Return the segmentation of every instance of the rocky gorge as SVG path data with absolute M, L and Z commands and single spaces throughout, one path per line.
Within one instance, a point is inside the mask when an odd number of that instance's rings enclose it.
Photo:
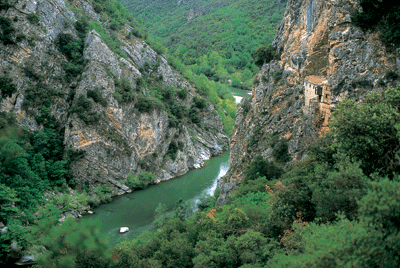
M 287 4 L 284 16 L 272 44 L 279 58 L 263 65 L 256 76 L 257 81 L 253 87 L 251 102 L 244 98 L 238 110 L 230 144 L 231 154 L 230 171 L 218 186 L 222 191 L 217 204 L 223 204 L 242 180 L 245 167 L 258 155 L 262 155 L 264 159 L 276 160 L 273 153 L 279 143 L 287 144 L 287 153 L 292 162 L 306 158 L 305 147 L 329 130 L 327 123 L 331 112 L 339 102 L 350 97 L 360 103 L 369 92 L 381 92 L 386 86 L 395 85 L 390 74 L 398 71 L 400 62 L 397 49 L 386 46 L 381 40 L 379 31 L 361 29 L 352 22 L 352 15 L 357 10 L 361 10 L 360 1 L 342 0 L 327 1 L 311 0 L 289 0 Z M 286 161 L 282 161 L 281 166 L 285 167 Z
M 18 124 L 32 131 L 42 130 L 43 124 L 36 119 L 42 115 L 43 102 L 48 98 L 50 102 L 48 109 L 54 117 L 59 131 L 64 137 L 64 145 L 74 151 L 82 153 L 83 157 L 71 163 L 71 171 L 79 190 L 83 187 L 95 188 L 100 185 L 108 185 L 112 190 L 113 196 L 132 191 L 124 183 L 130 174 L 138 174 L 142 172 L 151 172 L 155 174 L 158 182 L 182 175 L 192 168 L 199 168 L 209 158 L 222 152 L 227 147 L 228 139 L 222 132 L 222 122 L 212 104 L 205 103 L 192 85 L 170 66 L 166 58 L 137 36 L 134 27 L 125 25 L 116 33 L 109 30 L 96 31 L 97 28 L 110 29 L 110 20 L 96 11 L 91 1 L 22 0 L 16 1 L 0 11 L 0 16 L 10 22 L 15 31 L 9 34 L 13 44 L 0 43 L 0 76 L 10 78 L 16 89 L 12 94 L 7 95 L 3 93 L 0 104 L 0 111 L 15 113 Z M 76 40 L 80 34 L 76 29 L 76 22 L 84 16 L 95 29 L 89 31 L 82 37 L 83 43 L 82 61 L 84 65 L 82 72 L 67 78 L 69 59 L 57 47 L 57 39 L 60 35 Z M 174 111 L 190 111 L 198 117 L 194 121 L 166 112 L 165 103 L 154 98 L 155 90 L 174 103 Z M 38 93 L 33 90 L 40 87 L 48 89 Z M 111 41 L 120 44 L 116 48 L 109 45 Z M 31 96 L 36 93 L 36 97 L 32 100 Z M 202 104 L 196 108 L 196 102 Z M 183 93 L 178 96 L 178 91 Z

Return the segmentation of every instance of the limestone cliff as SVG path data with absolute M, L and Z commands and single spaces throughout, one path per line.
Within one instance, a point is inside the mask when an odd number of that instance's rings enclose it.
M 198 168 L 213 155 L 219 154 L 228 143 L 228 139 L 222 132 L 222 122 L 211 103 L 199 112 L 201 121 L 196 124 L 189 120 L 173 121 L 160 102 L 152 101 L 154 108 L 146 112 L 139 108 L 140 96 L 151 97 L 156 85 L 161 92 L 167 88 L 187 90 L 188 94 L 183 98 L 173 95 L 173 103 L 179 104 L 180 109 L 190 109 L 194 104 L 194 98 L 202 99 L 195 89 L 172 68 L 164 56 L 158 53 L 142 40 L 131 34 L 133 27 L 125 26 L 117 33 L 109 31 L 102 35 L 94 30 L 89 31 L 84 38 L 83 59 L 85 63 L 83 71 L 68 81 L 64 79 L 68 60 L 59 50 L 56 45 L 57 35 L 69 33 L 74 37 L 79 36 L 74 24 L 78 17 L 85 16 L 97 25 L 109 26 L 110 22 L 101 14 L 96 13 L 91 1 L 82 0 L 65 2 L 61 0 L 20 0 L 12 2 L 10 7 L 0 10 L 0 16 L 9 20 L 16 31 L 11 38 L 16 41 L 12 44 L 0 43 L 0 75 L 6 74 L 18 88 L 15 92 L 8 97 L 3 93 L 0 104 L 0 111 L 12 112 L 16 114 L 18 122 L 33 131 L 43 128 L 37 119 L 41 114 L 41 104 L 45 98 L 51 98 L 50 110 L 56 119 L 59 131 L 65 136 L 64 144 L 74 150 L 84 150 L 85 156 L 72 164 L 72 172 L 80 187 L 84 184 L 94 187 L 103 184 L 108 184 L 113 190 L 113 194 L 120 194 L 131 190 L 124 183 L 129 174 L 137 174 L 144 171 L 156 173 L 157 181 L 166 180 L 184 174 L 191 168 Z M 83 110 L 97 120 L 86 122 L 71 108 L 79 104 L 80 95 L 86 96 L 88 102 Z M 129 85 L 136 96 L 128 101 L 122 101 L 115 96 L 122 83 Z M 115 53 L 108 46 L 102 36 L 108 34 L 120 43 L 120 53 Z M 39 87 L 50 89 L 43 92 L 27 105 L 26 100 L 32 97 L 32 90 Z M 99 92 L 102 103 L 97 102 L 88 96 L 88 91 Z M 173 143 L 176 155 L 175 160 L 167 154 Z
M 328 130 L 327 125 L 330 113 L 337 103 L 346 98 L 352 98 L 360 101 L 371 91 L 380 91 L 384 84 L 389 85 L 394 81 L 389 81 L 385 75 L 389 71 L 398 71 L 400 62 L 397 51 L 389 51 L 379 39 L 379 32 L 371 31 L 363 31 L 352 23 L 351 15 L 356 9 L 360 10 L 359 1 L 341 0 L 289 0 L 287 5 L 284 17 L 277 31 L 273 44 L 281 59 L 264 65 L 255 76 L 259 83 L 254 86 L 251 104 L 245 98 L 237 113 L 233 135 L 230 145 L 231 151 L 231 170 L 225 179 L 218 184 L 222 191 L 218 201 L 220 205 L 242 179 L 242 172 L 250 161 L 257 155 L 262 155 L 265 159 L 274 160 L 272 156 L 273 147 L 277 139 L 284 140 L 288 145 L 288 152 L 293 162 L 305 157 L 304 149 L 306 145 Z

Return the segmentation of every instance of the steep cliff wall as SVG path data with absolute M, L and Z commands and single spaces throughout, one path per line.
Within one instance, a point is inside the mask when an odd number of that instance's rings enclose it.
M 41 129 L 43 125 L 36 119 L 41 116 L 44 99 L 49 98 L 50 102 L 49 108 L 56 120 L 59 132 L 64 136 L 64 144 L 74 150 L 84 150 L 85 156 L 72 164 L 72 173 L 80 188 L 84 184 L 93 187 L 107 183 L 113 190 L 113 194 L 120 194 L 130 190 L 124 183 L 129 174 L 137 174 L 144 171 L 156 173 L 157 181 L 166 180 L 186 173 L 190 168 L 198 168 L 213 155 L 220 153 L 227 144 L 228 138 L 222 134 L 222 125 L 221 120 L 211 104 L 202 109 L 195 108 L 194 99 L 202 99 L 191 85 L 170 67 L 165 57 L 154 50 L 143 41 L 130 33 L 135 29 L 125 25 L 117 34 L 111 31 L 105 32 L 121 44 L 119 48 L 122 53 L 114 53 L 107 45 L 100 34 L 94 30 L 89 31 L 84 37 L 83 59 L 85 64 L 81 73 L 66 79 L 69 61 L 56 45 L 57 36 L 68 33 L 76 39 L 79 34 L 73 24 L 83 15 L 91 21 L 110 29 L 110 20 L 104 20 L 104 16 L 95 12 L 91 1 L 37 0 L 20 0 L 0 11 L 0 17 L 8 18 L 15 30 L 11 35 L 12 44 L 0 43 L 0 76 L 7 75 L 16 86 L 17 90 L 8 97 L 3 93 L 0 104 L 0 111 L 13 112 L 16 116 L 19 123 L 33 131 Z M 176 94 L 169 94 L 169 103 L 176 105 L 175 109 L 198 111 L 200 122 L 193 123 L 189 118 L 174 119 L 166 111 L 164 102 L 154 96 L 156 91 L 161 94 L 171 88 L 175 90 L 187 90 L 187 96 L 181 97 Z M 133 97 L 127 100 L 117 96 L 127 92 Z M 100 101 L 94 99 L 88 92 L 98 92 Z M 82 99 L 86 101 L 82 110 Z M 84 116 L 79 115 L 78 109 Z
M 231 171 L 218 186 L 223 190 L 217 203 L 221 204 L 243 177 L 242 172 L 255 156 L 262 155 L 265 159 L 274 160 L 272 153 L 278 139 L 288 144 L 288 152 L 293 162 L 305 158 L 304 147 L 329 129 L 327 125 L 330 113 L 337 103 L 346 98 L 351 98 L 361 101 L 368 92 L 381 90 L 383 85 L 392 83 L 385 74 L 389 71 L 398 71 L 400 61 L 397 52 L 386 48 L 379 39 L 379 32 L 371 31 L 365 32 L 351 22 L 351 14 L 357 9 L 361 9 L 358 1 L 334 0 L 330 1 L 316 0 L 293 0 L 288 1 L 284 17 L 278 29 L 273 45 L 281 56 L 279 60 L 264 65 L 255 77 L 260 81 L 254 88 L 251 104 L 244 99 L 237 113 L 231 144 Z

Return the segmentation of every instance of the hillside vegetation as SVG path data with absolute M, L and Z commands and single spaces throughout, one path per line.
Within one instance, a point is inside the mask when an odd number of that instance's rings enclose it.
M 73 232 L 76 228 L 72 220 L 48 230 L 43 240 L 49 250 L 39 261 L 40 266 L 49 267 L 49 263 L 58 267 L 325 267 L 395 267 L 399 264 L 400 249 L 398 242 L 400 238 L 399 217 L 400 192 L 399 165 L 396 157 L 400 143 L 398 125 L 400 121 L 400 86 L 387 90 L 381 95 L 371 93 L 361 105 L 352 100 L 344 100 L 334 112 L 330 123 L 331 131 L 308 147 L 306 159 L 294 164 L 286 171 L 260 157 L 250 163 L 244 172 L 245 177 L 226 205 L 214 208 L 216 196 L 204 196 L 198 206 L 200 210 L 194 214 L 189 203 L 179 202 L 173 212 L 167 213 L 162 203 L 155 212 L 157 231 L 143 233 L 139 238 L 122 242 L 111 252 L 98 236 L 99 244 L 95 247 L 89 242 L 82 248 L 78 240 L 74 240 Z M 69 249 L 62 254 L 59 249 Z M 96 232 L 90 232 L 91 236 L 96 236 Z
M 250 89 L 252 76 L 258 69 L 252 59 L 252 55 L 258 46 L 271 43 L 278 25 L 282 19 L 286 1 L 272 0 L 242 0 L 226 1 L 216 0 L 186 1 L 165 1 L 159 0 L 153 1 L 123 0 L 122 2 L 134 15 L 142 20 L 151 35 L 168 48 L 169 53 L 176 56 L 196 74 L 203 74 L 212 80 L 230 84 L 226 81 L 231 80 L 231 84 L 235 87 L 246 89 Z

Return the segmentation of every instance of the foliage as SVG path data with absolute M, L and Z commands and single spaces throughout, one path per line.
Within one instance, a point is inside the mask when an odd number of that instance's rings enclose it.
M 95 112 L 96 111 L 91 111 L 92 106 L 92 102 L 87 99 L 84 95 L 79 95 L 75 104 L 70 108 L 69 112 L 72 113 L 77 113 L 78 117 L 82 120 L 87 124 L 91 124 L 96 123 L 100 119 L 100 115 Z
M 261 67 L 263 64 L 268 63 L 272 60 L 273 60 L 277 58 L 274 47 L 271 45 L 263 44 L 256 48 L 252 56 L 253 60 L 258 67 Z
M 139 96 L 138 99 L 138 100 L 135 106 L 139 111 L 140 112 L 144 112 L 148 113 L 152 112 L 155 108 L 156 107 L 154 101 L 151 99 L 143 96 Z
M 131 102 L 135 100 L 135 94 L 129 81 L 125 79 L 121 82 L 117 79 L 115 79 L 114 83 L 115 81 L 116 90 L 114 94 L 114 97 L 121 103 Z
M 289 154 L 288 153 L 288 147 L 287 143 L 283 140 L 281 140 L 273 147 L 272 154 L 276 161 L 282 163 L 290 161 L 291 158 Z
M 283 171 L 283 170 L 278 167 L 272 162 L 263 159 L 262 155 L 258 155 L 246 168 L 244 172 L 245 177 L 245 181 L 255 180 L 256 179 L 260 177 L 265 177 L 269 180 L 277 179 L 282 175 Z
M 107 107 L 107 100 L 103 97 L 101 91 L 100 93 L 100 89 L 96 88 L 98 89 L 92 90 L 88 90 L 87 93 L 87 97 L 92 98 L 95 102 L 100 104 L 105 107 L 106 105 Z
M 178 144 L 175 140 L 172 140 L 171 143 L 170 143 L 166 154 L 174 161 L 176 160 L 177 154 L 179 149 Z
M 388 46 L 396 46 L 397 48 L 400 38 L 400 33 L 397 26 L 400 21 L 400 6 L 398 3 L 389 1 L 369 0 L 362 0 L 360 4 L 362 8 L 362 11 L 356 10 L 352 16 L 352 22 L 356 25 L 360 27 L 364 30 L 367 30 L 377 28 L 381 31 L 381 38 L 384 43 Z
M 398 125 L 400 121 L 399 111 L 400 105 L 400 86 L 386 90 L 381 96 L 375 93 L 368 95 L 363 105 L 359 105 L 353 100 L 345 100 L 339 104 L 339 108 L 332 113 L 331 125 L 333 138 L 340 142 L 331 145 L 331 149 L 361 160 L 361 167 L 366 174 L 370 174 L 376 170 L 383 174 L 387 174 L 400 171 L 396 159 L 398 152 L 396 148 L 399 144 Z
M 156 178 L 154 173 L 147 172 L 143 172 L 138 175 L 140 176 L 135 176 L 131 174 L 129 174 L 128 178 L 125 184 L 130 188 L 133 190 L 144 189 L 148 187 L 148 185 L 155 184 L 156 182 Z
M 93 222 L 77 223 L 73 217 L 67 217 L 63 223 L 54 227 L 47 231 L 45 236 L 41 237 L 40 242 L 48 249 L 37 259 L 39 267 L 107 267 L 111 262 L 111 253 L 106 239 L 101 234 L 98 224 Z
M 2 205 L 0 209 L 0 221 L 7 225 L 8 219 L 9 219 L 17 213 L 19 212 L 19 211 L 18 207 L 14 206 L 14 203 L 19 201 L 18 197 L 17 199 L 17 194 L 15 190 L 10 188 L 3 184 L 0 184 L 0 202 Z
M 6 75 L 2 77 L 0 77 L 0 91 L 2 95 L 2 96 L 11 97 L 12 94 L 16 92 L 17 89 L 15 83 L 13 83 L 11 78 Z M 1 101 L 1 97 L 0 99 Z
M 244 178 L 236 187 L 236 192 L 229 198 L 229 203 L 212 209 L 212 197 L 202 197 L 199 205 L 200 211 L 188 218 L 190 205 L 179 202 L 173 212 L 167 212 L 165 206 L 159 206 L 156 214 L 158 231 L 118 245 L 119 258 L 118 263 L 122 267 L 142 267 L 148 265 L 192 267 L 346 267 L 392 267 L 397 265 L 400 250 L 398 246 L 399 234 L 399 211 L 400 181 L 395 168 L 385 168 L 391 163 L 371 164 L 367 153 L 378 155 L 375 149 L 383 146 L 385 153 L 398 150 L 397 124 L 398 94 L 400 88 L 386 90 L 382 95 L 370 94 L 362 104 L 356 104 L 350 101 L 338 106 L 334 113 L 334 120 L 330 122 L 331 132 L 316 141 L 314 145 L 307 148 L 308 158 L 290 165 L 285 172 L 258 155 L 243 172 Z M 272 148 L 280 143 L 273 137 Z M 357 131 L 360 126 L 370 131 Z M 358 155 L 359 148 L 366 150 Z M 366 116 L 358 115 L 362 110 Z
M 29 21 L 30 23 L 34 24 L 38 24 L 40 19 L 40 17 L 35 13 L 29 13 L 31 14 L 27 14 L 26 17 Z
M 68 61 L 68 62 L 64 63 L 63 66 L 66 74 L 66 82 L 70 82 L 82 73 L 85 63 L 83 59 L 84 40 L 81 38 L 75 39 L 72 34 L 68 33 L 60 33 L 56 38 L 55 42 L 59 50 L 64 54 Z
M 282 77 L 283 73 L 283 69 L 278 69 L 274 71 L 272 75 L 273 79 L 274 77 L 274 82 L 276 83 L 280 81 Z
M 12 25 L 11 19 L 7 17 L 0 17 L 0 28 L 2 31 L 2 33 L 0 35 L 0 42 L 1 40 L 3 44 L 6 45 L 14 44 L 12 37 L 15 31 L 15 29 Z
M 257 71 L 257 67 L 251 61 L 253 51 L 262 44 L 267 44 L 272 42 L 275 30 L 282 17 L 285 6 L 282 1 L 266 1 L 253 0 L 249 1 L 237 0 L 231 2 L 200 0 L 190 7 L 203 14 L 188 20 L 189 6 L 185 4 L 176 6 L 172 3 L 159 0 L 153 1 L 126 1 L 121 2 L 137 16 L 142 16 L 150 32 L 159 41 L 168 48 L 170 53 L 177 57 L 197 75 L 203 74 L 211 80 L 227 83 L 229 79 L 233 81 L 233 76 L 237 74 L 241 75 L 247 72 L 253 74 Z M 244 85 L 250 85 L 251 76 L 242 81 Z M 242 88 L 242 83 L 237 85 Z

